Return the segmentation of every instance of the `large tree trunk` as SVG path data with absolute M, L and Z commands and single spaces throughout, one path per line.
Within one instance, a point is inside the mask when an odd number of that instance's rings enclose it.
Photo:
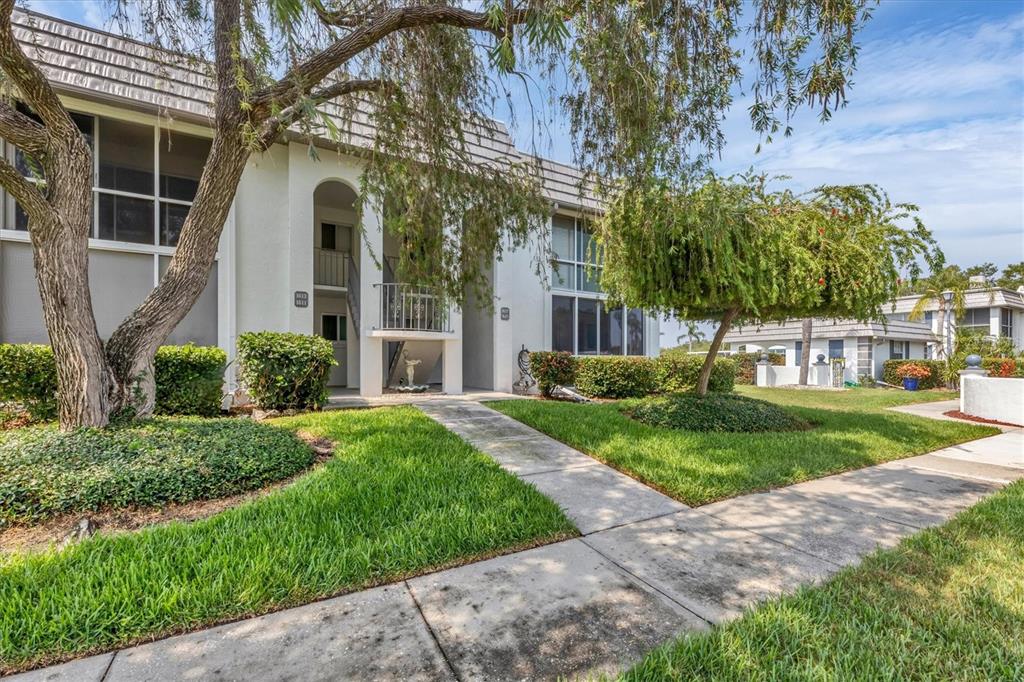
M 711 342 L 711 344 L 700 371 L 695 391 L 697 395 L 702 396 L 707 395 L 709 382 L 713 367 L 719 350 L 724 337 L 731 326 L 738 313 L 738 308 L 731 308 L 726 311 L 716 332 Z
M 161 281 L 138 307 L 119 325 L 108 342 L 106 355 L 120 391 L 117 402 L 136 416 L 146 416 L 152 413 L 155 403 L 154 357 L 157 349 L 191 309 L 206 287 L 224 223 L 227 219 L 238 184 L 250 153 L 236 127 L 235 131 L 222 131 L 215 139 L 201 178 L 194 202 L 183 225 L 175 252 Z
M 805 318 L 802 322 L 802 344 L 800 362 L 799 385 L 805 386 L 808 384 L 813 322 L 812 318 Z
M 103 345 L 96 328 L 88 280 L 88 239 L 92 218 L 90 159 L 67 159 L 67 167 L 59 169 L 58 173 L 70 175 L 84 163 L 84 182 L 68 178 L 53 184 L 61 189 L 54 202 L 58 207 L 56 220 L 31 225 L 34 265 L 42 306 L 44 320 L 53 350 L 57 371 L 59 423 L 64 430 L 79 426 L 106 427 L 115 406 L 111 400 L 113 377 L 105 359 Z

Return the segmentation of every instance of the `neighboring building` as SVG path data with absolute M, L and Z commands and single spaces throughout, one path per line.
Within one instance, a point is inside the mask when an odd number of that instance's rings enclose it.
M 933 300 L 927 302 L 923 321 L 928 324 L 939 340 L 948 337 L 950 343 L 954 343 L 959 329 L 968 329 L 992 338 L 1006 337 L 1012 339 L 1015 348 L 1024 350 L 1024 291 L 992 287 L 978 287 L 965 291 L 964 316 L 958 317 L 952 309 L 951 304 L 947 304 L 946 329 L 939 329 L 939 303 Z M 896 298 L 888 316 L 892 320 L 906 320 L 920 299 L 919 294 Z
M 517 377 L 516 360 L 520 348 L 566 350 L 580 354 L 658 354 L 658 318 L 636 309 L 608 309 L 596 284 L 586 277 L 585 258 L 588 233 L 581 216 L 598 208 L 592 197 L 580 198 L 578 170 L 543 159 L 543 188 L 553 205 L 551 246 L 559 267 L 547 269 L 546 281 L 534 273 L 536 242 L 493 261 L 488 268 L 494 291 L 493 307 L 472 299 L 462 311 L 451 309 L 432 289 L 395 283 L 392 266 L 399 245 L 380 229 L 380 216 L 369 210 L 359 227 L 353 208 L 362 168 L 359 158 L 326 151 L 312 161 L 304 141 L 286 141 L 251 159 L 239 186 L 207 290 L 167 342 L 219 345 L 234 359 L 236 335 L 247 331 L 270 330 L 322 335 L 333 342 L 339 365 L 331 375 L 330 385 L 358 388 L 362 395 L 376 395 L 404 374 L 398 355 L 402 350 L 423 361 L 416 369 L 416 383 L 440 383 L 446 392 L 457 393 L 468 387 L 509 391 Z M 94 148 L 94 223 L 90 247 L 90 283 L 99 332 L 106 337 L 158 282 L 172 255 L 209 148 L 211 81 L 199 71 L 158 63 L 150 46 L 41 15 L 32 15 L 33 29 L 15 28 L 20 41 L 54 83 Z M 0 229 L 0 343 L 47 342 L 24 219 L 11 198 L 4 196 Z M 497 123 L 475 135 L 473 152 L 482 160 L 523 159 L 503 126 Z M 358 123 L 350 133 L 357 144 L 369 144 L 373 131 Z M 4 154 L 16 163 L 17 152 L 7 144 Z M 18 12 L 14 19 L 23 26 L 29 15 Z
M 922 323 L 893 320 L 884 325 L 877 323 L 864 323 L 848 320 L 815 319 L 813 323 L 810 356 L 812 364 L 820 353 L 829 361 L 841 358 L 844 362 L 844 381 L 858 381 L 860 376 L 869 375 L 876 379 L 882 379 L 883 363 L 889 359 L 921 359 L 926 357 L 927 345 L 935 339 L 928 326 Z M 786 366 L 799 366 L 802 350 L 802 320 L 791 320 L 784 323 L 736 326 L 727 333 L 723 340 L 735 351 L 741 346 L 748 352 L 768 351 L 784 354 Z
M 907 317 L 921 298 L 918 294 L 897 298 L 886 308 L 887 325 L 875 323 L 865 324 L 847 320 L 815 320 L 812 333 L 811 360 L 821 353 L 829 359 L 843 358 L 845 362 L 845 379 L 852 381 L 869 372 L 876 379 L 882 378 L 882 366 L 886 359 L 926 359 L 935 357 L 936 346 L 943 333 L 939 328 L 938 303 L 929 301 L 920 320 L 911 322 Z M 1016 348 L 1024 348 L 1024 292 L 998 288 L 979 288 L 966 291 L 964 315 L 959 319 L 951 312 L 947 315 L 949 339 L 954 343 L 958 329 L 972 329 L 992 338 L 1010 337 Z M 747 325 L 731 329 L 724 338 L 731 350 L 765 351 L 785 353 L 787 365 L 798 365 L 802 348 L 802 325 L 800 320 L 792 320 L 782 324 Z

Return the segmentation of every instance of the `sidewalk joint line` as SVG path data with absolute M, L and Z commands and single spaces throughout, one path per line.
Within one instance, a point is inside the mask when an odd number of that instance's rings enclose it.
M 99 682 L 104 682 L 108 677 L 113 664 L 116 658 L 121 651 L 120 649 L 114 651 L 103 673 L 100 678 Z
M 430 623 L 426 617 L 420 604 L 411 588 L 408 580 L 404 580 L 403 583 L 434 643 L 437 649 L 440 653 L 446 665 L 457 682 L 463 682 L 462 678 L 458 673 Z
M 659 595 L 711 626 L 715 626 L 717 624 L 709 618 L 690 607 L 682 603 L 660 588 L 634 573 L 611 557 L 602 552 L 597 548 L 585 541 L 587 536 L 583 536 L 578 539 L 586 546 L 623 573 L 638 582 L 646 586 Z

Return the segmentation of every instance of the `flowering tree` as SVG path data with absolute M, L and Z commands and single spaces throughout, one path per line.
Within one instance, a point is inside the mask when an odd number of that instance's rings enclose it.
M 720 322 L 695 389 L 704 395 L 713 363 L 726 331 L 736 322 L 755 321 L 762 323 L 801 317 L 837 317 L 884 321 L 882 305 L 898 294 L 903 271 L 918 276 L 918 259 L 932 260 L 939 257 L 934 241 L 910 204 L 895 204 L 876 186 L 822 186 L 804 195 L 768 190 L 765 176 L 737 176 L 722 178 L 711 175 L 695 186 L 656 182 L 645 187 L 625 186 L 596 227 L 604 264 L 601 285 L 617 300 L 685 318 Z

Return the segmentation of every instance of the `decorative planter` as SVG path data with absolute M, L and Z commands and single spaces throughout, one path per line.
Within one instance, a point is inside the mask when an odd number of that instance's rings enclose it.
M 912 377 L 905 377 L 902 381 L 904 389 L 910 391 L 914 391 L 918 390 L 919 379 Z

